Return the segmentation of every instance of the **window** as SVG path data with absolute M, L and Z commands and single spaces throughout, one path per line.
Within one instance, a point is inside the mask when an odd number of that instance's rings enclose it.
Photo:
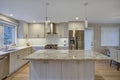
M 16 43 L 16 36 L 17 38 L 16 33 L 16 27 L 17 26 L 8 24 L 2 23 L 0 23 L 0 47 L 3 47 L 5 45 L 10 45 Z
M 101 46 L 119 46 L 119 27 L 101 27 Z

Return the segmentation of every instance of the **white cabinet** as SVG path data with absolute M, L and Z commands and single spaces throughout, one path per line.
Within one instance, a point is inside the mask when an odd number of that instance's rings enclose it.
M 19 62 L 18 57 L 19 59 L 19 54 L 18 56 L 17 52 L 13 52 L 11 53 L 10 54 L 10 69 L 9 67 L 10 71 L 9 72 L 10 74 L 14 72 L 18 67 L 19 63 L 17 62 Z
M 44 61 L 34 60 L 36 61 L 30 61 L 30 67 L 31 65 L 30 70 L 30 80 L 46 80 L 46 65 Z M 40 70 L 37 71 L 38 68 Z M 36 63 L 38 64 L 35 64 Z M 36 69 L 37 70 L 35 70 L 35 69 Z M 31 75 L 32 75 L 32 76 L 31 77 Z M 35 77 L 32 77 L 33 76 Z
M 68 30 L 84 30 L 84 21 L 70 21 L 68 24 L 69 27 Z
M 78 80 L 77 74 L 78 76 L 77 72 L 78 74 L 76 61 L 62 61 L 62 77 L 63 79 L 61 80 Z
M 10 53 L 10 59 L 9 57 L 10 60 L 9 65 L 10 63 L 9 74 L 10 74 L 14 72 L 29 61 L 25 60 L 23 60 L 24 57 L 29 55 L 33 52 L 31 52 L 32 50 L 31 49 L 33 48 L 29 47 L 31 48 L 27 48 L 20 50 Z M 28 51 L 29 50 L 31 51 Z
M 95 70 L 94 72 L 95 67 L 94 69 L 95 64 L 94 66 L 94 61 L 79 61 L 77 62 L 78 66 L 78 80 L 94 80 L 94 79 Z
M 44 24 L 29 24 L 29 30 L 28 28 L 29 32 L 28 31 L 29 34 L 29 38 L 43 38 L 45 36 L 44 31 Z
M 47 72 L 46 76 L 46 80 L 61 80 L 61 62 L 60 61 L 56 61 L 52 62 L 54 61 L 48 61 L 50 62 L 46 62 L 46 72 Z M 53 66 L 54 66 L 54 67 L 53 68 Z
M 30 80 L 94 80 L 94 74 L 95 76 L 94 69 L 94 61 L 83 60 L 82 62 L 82 60 L 80 61 L 64 60 L 61 61 L 57 60 L 58 61 L 54 60 L 30 60 Z
M 55 25 L 56 27 L 56 31 L 61 38 L 68 38 L 68 24 L 66 23 L 59 23 Z
M 51 61 L 44 61 L 37 60 L 33 61 L 30 61 L 30 67 L 31 65 L 30 69 L 31 71 L 30 75 L 33 75 L 31 76 L 30 76 L 30 80 L 61 80 L 61 64 L 60 63 L 62 62 L 54 61 L 55 62 Z M 34 71 L 38 69 L 39 69 L 38 71 Z M 31 77 L 33 76 L 34 76 L 35 77 Z
M 25 21 L 21 21 L 19 22 L 18 31 L 18 35 L 17 33 L 18 37 L 19 38 L 28 38 L 28 23 L 24 22 Z

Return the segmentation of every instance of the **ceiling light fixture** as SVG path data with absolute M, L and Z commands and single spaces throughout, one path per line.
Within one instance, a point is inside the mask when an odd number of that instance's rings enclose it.
M 87 14 L 87 10 L 88 2 L 86 0 L 84 3 L 85 12 L 84 10 L 85 14 L 84 12 L 85 16 L 84 20 L 85 28 L 88 28 L 88 23 Z
M 77 20 L 80 18 L 78 17 L 74 18 Z
M 14 14 L 10 14 L 11 18 L 13 15 Z
M 47 1 L 45 5 L 46 5 L 46 12 L 45 23 L 46 29 L 48 25 L 48 23 L 51 21 L 47 19 L 49 18 L 48 17 L 47 12 L 49 11 L 47 11 L 49 3 Z

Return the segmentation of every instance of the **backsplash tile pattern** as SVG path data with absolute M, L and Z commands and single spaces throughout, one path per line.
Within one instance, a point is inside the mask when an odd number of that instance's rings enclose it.
M 28 41 L 30 44 L 31 45 L 39 45 L 43 46 L 47 44 L 58 44 L 58 46 L 65 46 L 63 45 L 68 46 L 68 38 L 31 38 L 29 39 L 18 39 L 17 42 L 17 46 L 25 46 Z

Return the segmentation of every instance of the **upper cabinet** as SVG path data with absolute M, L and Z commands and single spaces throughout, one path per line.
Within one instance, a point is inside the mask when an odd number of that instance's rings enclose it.
M 44 31 L 50 32 L 49 28 L 49 26 L 46 30 L 45 25 L 44 23 L 27 23 L 23 21 L 21 21 L 19 22 L 18 33 L 18 38 L 45 38 L 45 35 L 48 34 Z M 60 38 L 68 38 L 68 32 L 69 34 L 68 29 L 68 23 L 55 23 L 56 32 Z
M 18 37 L 19 38 L 28 38 L 28 23 L 24 22 L 25 21 L 21 21 L 20 20 L 19 25 L 17 29 L 18 29 L 18 35 L 17 33 Z
M 56 26 L 56 31 L 60 37 L 61 38 L 68 38 L 68 23 L 57 23 Z
M 82 21 L 71 21 L 67 24 L 69 24 L 69 28 L 67 29 L 72 30 L 84 30 L 84 22 Z
M 29 35 L 29 38 L 44 38 L 45 37 L 45 33 L 44 35 L 45 32 L 44 31 L 45 27 L 44 29 L 44 24 L 40 23 L 42 24 L 35 24 L 31 23 L 30 25 L 29 23 L 29 29 L 28 27 L 29 33 L 28 31 Z

